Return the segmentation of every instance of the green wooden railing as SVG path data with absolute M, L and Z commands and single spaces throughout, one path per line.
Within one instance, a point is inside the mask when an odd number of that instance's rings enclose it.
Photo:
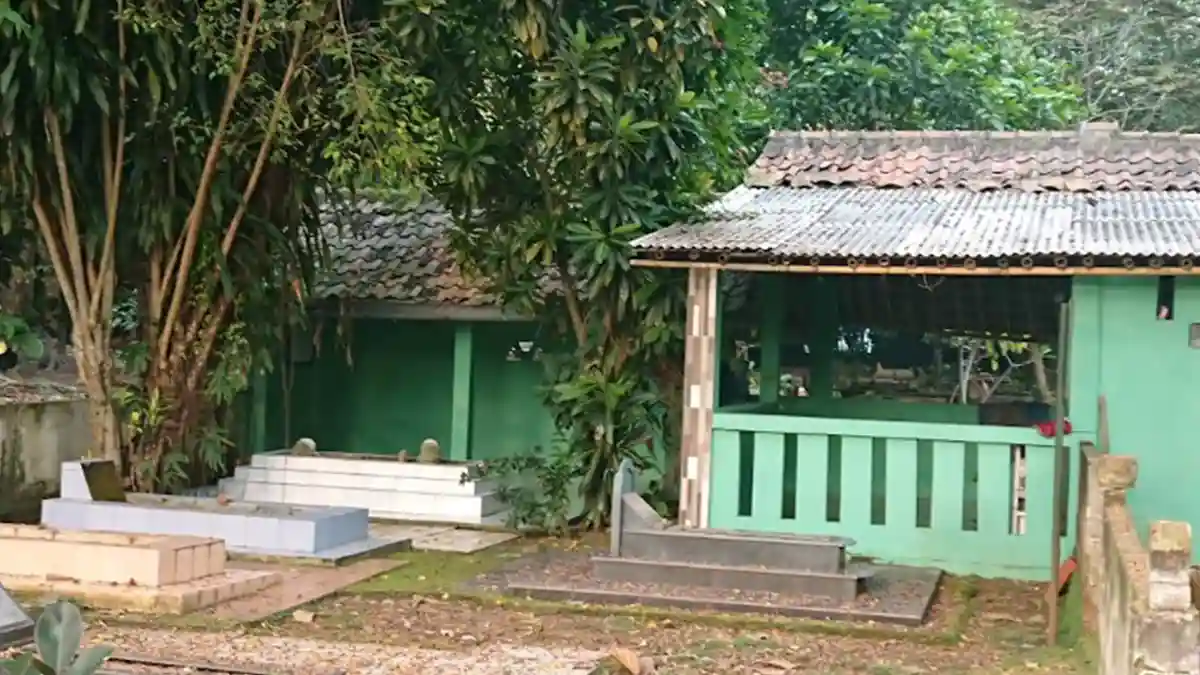
M 1034 429 L 946 423 L 835 418 L 719 411 L 714 415 L 709 526 L 722 529 L 847 536 L 857 541 L 851 553 L 898 564 L 934 566 L 956 573 L 1034 580 L 1049 579 L 1054 469 L 1054 440 L 1040 436 Z M 1014 449 L 1023 446 L 1025 457 L 1025 532 L 1014 532 L 1012 518 L 1014 499 Z

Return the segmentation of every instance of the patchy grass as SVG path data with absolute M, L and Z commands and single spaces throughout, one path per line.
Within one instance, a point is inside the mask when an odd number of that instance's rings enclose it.
M 473 554 L 466 554 L 425 551 L 411 551 L 392 554 L 392 558 L 405 561 L 406 565 L 390 572 L 354 585 L 346 589 L 342 594 L 402 594 L 406 593 L 433 594 L 460 593 L 463 584 L 480 575 L 493 571 L 525 555 L 533 554 L 550 543 L 517 539 Z

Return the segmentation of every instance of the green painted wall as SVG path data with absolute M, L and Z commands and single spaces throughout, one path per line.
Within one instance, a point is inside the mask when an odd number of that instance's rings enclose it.
M 415 454 L 422 440 L 431 437 L 441 442 L 444 455 L 450 450 L 454 405 L 453 384 L 456 328 L 469 325 L 446 321 L 418 321 L 367 319 L 354 321 L 349 332 L 351 363 L 347 362 L 345 349 L 337 342 L 332 324 L 325 327 L 321 351 L 311 362 L 294 364 L 290 438 L 285 438 L 282 381 L 277 370 L 273 377 L 267 404 L 267 447 L 284 447 L 305 436 L 315 439 L 321 448 L 347 452 L 393 454 L 405 449 Z M 552 420 L 540 403 L 541 364 L 530 361 L 509 362 L 505 356 L 518 339 L 532 339 L 533 325 L 513 322 L 471 323 L 471 381 L 469 446 L 471 459 L 495 458 L 548 446 L 553 432 Z
M 1200 279 L 1179 276 L 1176 281 L 1173 321 L 1156 319 L 1157 278 L 1076 279 L 1073 289 L 1074 315 L 1069 368 L 1070 419 L 1081 439 L 1097 440 L 1099 395 L 1106 395 L 1112 453 L 1134 455 L 1140 464 L 1137 483 L 1129 498 L 1141 534 L 1146 537 L 1148 521 L 1164 519 L 1200 523 L 1200 494 L 1192 488 L 1194 477 L 1200 474 L 1200 461 L 1194 424 L 1200 413 L 1200 398 L 1195 393 L 1200 381 L 1200 349 L 1188 348 L 1188 324 L 1200 321 Z
M 524 454 L 539 448 L 549 450 L 554 432 L 553 419 L 541 403 L 540 389 L 543 379 L 543 367 L 540 363 L 526 360 L 515 362 L 506 360 L 507 351 L 520 340 L 531 340 L 534 336 L 534 327 L 528 324 L 505 322 L 474 325 L 474 365 L 472 376 L 471 459 L 487 460 Z

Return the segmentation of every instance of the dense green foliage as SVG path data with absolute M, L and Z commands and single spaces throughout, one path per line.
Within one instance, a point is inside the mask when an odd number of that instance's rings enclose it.
M 768 95 L 779 127 L 801 129 L 1023 129 L 1056 128 L 1077 120 L 1082 113 L 1077 88 L 1069 84 L 1067 69 L 1021 31 L 1016 14 L 995 0 L 905 0 L 901 2 L 871 2 L 867 0 L 769 0 L 768 66 L 778 73 Z
M 222 0 L 200 3 L 97 3 L 69 0 L 4 0 L 0 14 L 0 232 L 31 231 L 53 270 L 69 314 L 79 371 L 92 405 L 96 451 L 122 463 L 140 488 L 179 482 L 218 469 L 227 446 L 217 412 L 247 385 L 248 373 L 263 365 L 283 326 L 303 316 L 303 298 L 296 291 L 309 281 L 322 254 L 314 207 L 318 191 L 363 174 L 394 179 L 416 167 L 426 150 L 416 141 L 424 122 L 417 101 L 428 83 L 410 72 L 391 33 L 372 3 L 287 0 Z M 117 378 L 113 352 L 120 347 L 123 370 Z
M 399 0 L 395 5 L 405 26 L 399 30 L 426 78 L 438 83 L 430 100 L 446 142 L 439 167 L 429 178 L 428 187 L 453 211 L 462 227 L 456 243 L 468 268 L 488 281 L 510 307 L 545 319 L 541 340 L 550 378 L 546 396 L 576 465 L 568 473 L 583 481 L 587 514 L 593 523 L 605 517 L 611 475 L 622 456 L 633 456 L 641 466 L 650 461 L 641 444 L 676 426 L 664 423 L 677 382 L 657 376 L 679 377 L 680 279 L 631 268 L 629 242 L 638 235 L 688 216 L 718 186 L 735 182 L 755 151 L 743 141 L 744 124 L 754 119 L 760 13 L 751 2 L 557 2 Z
M 1124 129 L 1196 132 L 1200 129 L 1200 4 L 1194 0 L 1153 0 L 1141 3 L 1122 0 L 1016 0 L 1028 37 L 1067 64 L 1082 93 L 1083 102 L 1094 117 L 1118 122 Z

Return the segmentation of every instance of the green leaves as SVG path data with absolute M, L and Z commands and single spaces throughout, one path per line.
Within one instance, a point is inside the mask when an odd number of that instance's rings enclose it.
M 60 600 L 44 608 L 36 623 L 35 630 L 35 643 L 38 654 L 23 654 L 14 659 L 0 662 L 0 674 L 15 675 L 93 675 L 112 654 L 113 649 L 104 645 L 80 649 L 83 636 L 83 620 L 78 608 L 68 601 Z
M 395 5 L 399 34 L 430 36 L 412 54 L 423 75 L 438 83 L 430 92 L 429 110 L 437 111 L 442 146 L 439 166 L 429 174 L 428 186 L 457 216 L 456 248 L 467 267 L 476 271 L 510 307 L 537 313 L 558 348 L 546 351 L 547 399 L 566 445 L 579 457 L 572 470 L 583 485 L 594 522 L 603 520 L 611 471 L 622 457 L 638 453 L 646 438 L 660 436 L 666 412 L 657 384 L 659 357 L 678 352 L 678 332 L 670 327 L 681 319 L 677 277 L 649 275 L 631 266 L 631 239 L 688 216 L 717 189 L 738 180 L 751 155 L 747 130 L 757 134 L 756 99 L 759 6 L 748 0 L 667 4 L 653 2 L 544 3 L 515 1 L 443 4 L 421 13 L 406 0 Z
M 913 0 L 887 4 L 862 0 L 831 2 L 771 0 L 771 9 L 781 20 L 771 27 L 769 56 L 773 66 L 788 72 L 788 87 L 767 87 L 771 104 L 783 128 L 903 129 L 1012 129 L 1055 128 L 1076 122 L 1084 112 L 1064 63 L 1049 58 L 1019 28 L 1016 15 L 995 0 Z

